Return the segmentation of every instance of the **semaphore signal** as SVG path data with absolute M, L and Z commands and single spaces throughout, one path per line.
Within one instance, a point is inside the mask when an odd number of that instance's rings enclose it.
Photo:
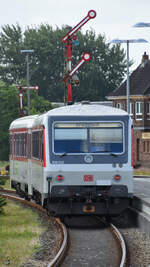
M 39 90 L 39 87 L 37 86 L 32 86 L 26 87 L 28 86 L 23 86 L 20 85 L 16 87 L 19 89 L 19 95 L 20 109 L 20 116 L 23 117 L 24 116 L 23 105 L 23 100 L 24 90 L 35 90 L 35 91 Z
M 27 89 L 32 90 L 39 90 L 39 87 L 37 86 L 28 86 L 30 87 L 24 86 L 17 86 L 20 91 L 20 88 L 22 88 L 22 90 L 29 90 Z
M 72 104 L 72 84 L 73 83 L 69 82 L 78 69 L 87 61 L 91 60 L 91 56 L 88 52 L 84 53 L 80 61 L 76 65 L 72 70 L 71 67 L 71 44 L 72 40 L 75 41 L 77 40 L 76 33 L 81 27 L 87 23 L 90 19 L 94 19 L 96 16 L 96 11 L 92 10 L 90 10 L 85 18 L 81 20 L 78 24 L 67 33 L 61 40 L 64 43 L 66 43 L 67 52 L 66 57 L 67 55 L 66 66 L 66 73 L 63 79 L 63 80 L 66 84 L 67 90 L 67 105 Z M 79 84 L 79 80 L 78 82 L 75 84 Z
M 96 11 L 94 10 L 90 10 L 85 18 L 80 22 L 72 29 L 62 38 L 62 42 L 64 43 L 71 37 L 85 24 L 91 19 L 94 19 L 96 16 Z
M 63 81 L 66 82 L 70 79 L 81 66 L 82 65 L 87 61 L 89 61 L 91 59 L 91 55 L 89 53 L 85 52 L 82 56 L 82 58 L 70 72 L 64 77 Z

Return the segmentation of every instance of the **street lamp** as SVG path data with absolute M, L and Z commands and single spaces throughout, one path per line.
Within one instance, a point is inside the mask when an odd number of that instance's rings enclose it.
M 30 96 L 29 83 L 30 79 L 29 74 L 29 53 L 33 53 L 34 52 L 33 48 L 32 50 L 30 49 L 28 50 L 21 50 L 21 53 L 26 53 L 26 57 L 27 67 L 27 89 L 28 87 L 27 92 L 27 96 L 28 110 L 28 115 L 30 115 Z
M 130 115 L 130 87 L 129 72 L 129 43 L 144 43 L 148 42 L 144 39 L 127 39 L 123 40 L 117 39 L 115 39 L 110 42 L 112 43 L 126 43 L 127 45 L 127 76 L 126 91 L 127 103 L 126 101 L 127 105 L 127 111 Z
M 138 28 L 146 27 L 150 27 L 150 23 L 140 22 L 139 22 L 134 25 L 132 26 L 135 27 L 140 27 Z

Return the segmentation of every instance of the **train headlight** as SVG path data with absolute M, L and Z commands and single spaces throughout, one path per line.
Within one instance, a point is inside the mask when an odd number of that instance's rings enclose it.
M 57 177 L 57 181 L 59 181 L 59 182 L 64 180 L 64 177 L 62 175 L 58 175 Z
M 121 178 L 121 176 L 119 175 L 115 175 L 114 178 L 114 180 L 119 181 Z

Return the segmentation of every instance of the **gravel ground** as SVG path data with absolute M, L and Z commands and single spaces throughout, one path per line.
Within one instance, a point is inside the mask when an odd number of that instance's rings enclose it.
M 146 233 L 140 231 L 131 221 L 129 222 L 128 214 L 125 214 L 116 218 L 112 221 L 120 230 L 125 240 L 127 247 L 127 258 L 126 267 L 150 267 L 150 237 L 146 235 Z M 56 222 L 52 219 L 48 222 L 48 226 L 46 230 L 40 238 L 41 245 L 32 258 L 28 259 L 28 261 L 19 267 L 47 267 L 48 263 L 56 254 L 60 243 L 61 235 L 59 228 Z M 48 221 L 48 220 L 47 216 L 40 215 L 41 221 L 41 225 L 45 227 L 45 220 Z M 104 267 L 99 265 L 98 267 Z
M 73 217 L 65 221 L 68 226 L 68 230 L 70 237 L 70 242 L 69 251 L 61 266 L 62 267 L 100 267 L 98 266 L 107 267 L 115 267 L 119 265 L 120 259 L 120 255 L 118 255 L 119 248 L 118 243 L 116 239 L 108 227 L 96 217 L 83 215 L 85 216 L 79 216 Z
M 28 259 L 28 261 L 22 264 L 20 267 L 46 267 L 51 259 L 53 259 L 59 249 L 61 240 L 61 232 L 58 225 L 53 218 L 49 218 L 46 216 L 42 214 L 39 214 L 41 222 L 41 227 L 45 227 L 46 224 L 47 226 L 47 228 L 43 233 L 40 238 L 40 246 L 36 251 L 32 258 Z
M 127 258 L 126 267 L 150 267 L 150 236 L 146 236 L 148 235 L 146 233 L 141 231 L 137 226 L 135 221 L 133 217 L 133 221 L 132 222 L 131 214 L 125 213 L 125 214 L 119 217 L 114 219 L 113 222 L 120 230 L 125 240 L 127 247 Z
M 128 249 L 127 254 L 127 262 L 126 266 L 129 267 L 146 267 L 150 266 L 150 238 L 146 236 L 147 235 L 143 232 L 141 232 L 137 229 L 131 228 L 133 229 L 126 229 L 122 230 L 122 233 L 125 239 L 127 246 Z

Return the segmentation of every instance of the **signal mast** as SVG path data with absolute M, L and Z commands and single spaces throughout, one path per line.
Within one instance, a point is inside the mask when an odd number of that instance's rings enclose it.
M 76 32 L 85 24 L 91 19 L 94 19 L 96 16 L 96 11 L 92 10 L 90 10 L 85 18 L 83 19 L 73 28 L 63 37 L 61 41 L 66 44 L 67 53 L 66 54 L 67 58 L 66 62 L 66 71 L 65 76 L 63 79 L 64 82 L 67 88 L 67 104 L 70 105 L 72 104 L 72 86 L 71 79 L 75 80 L 76 85 L 78 83 L 79 83 L 78 79 L 76 79 L 75 74 L 78 69 L 87 61 L 88 61 L 91 59 L 91 55 L 87 52 L 86 52 L 83 54 L 81 59 L 72 70 L 71 67 L 71 46 L 72 40 L 74 41 L 77 39 Z
M 24 117 L 23 104 L 23 100 L 24 90 L 35 90 L 35 91 L 39 90 L 39 87 L 37 86 L 29 86 L 31 87 L 21 86 L 21 85 L 16 87 L 19 89 L 19 93 L 20 107 L 20 117 Z

